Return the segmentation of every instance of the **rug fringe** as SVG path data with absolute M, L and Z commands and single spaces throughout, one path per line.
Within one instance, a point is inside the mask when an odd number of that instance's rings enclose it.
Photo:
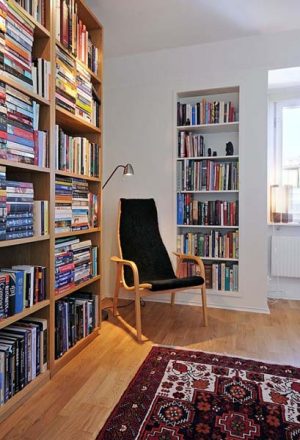
M 185 351 L 191 351 L 202 352 L 206 354 L 210 354 L 220 356 L 224 356 L 229 357 L 238 358 L 251 361 L 252 360 L 256 362 L 260 362 L 273 365 L 277 365 L 295 368 L 300 368 L 300 365 L 294 365 L 273 361 L 243 356 L 226 352 L 220 353 L 221 352 L 208 351 L 200 349 L 169 345 L 161 344 L 153 344 L 153 347 L 160 347 L 173 349 Z

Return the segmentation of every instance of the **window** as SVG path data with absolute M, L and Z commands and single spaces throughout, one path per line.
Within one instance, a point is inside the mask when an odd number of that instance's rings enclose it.
M 274 132 L 272 137 L 273 141 L 273 163 L 271 164 L 273 168 L 270 176 L 271 194 L 271 222 L 281 222 L 286 223 L 291 222 L 296 223 L 300 223 L 300 99 L 292 99 L 294 100 L 279 101 L 272 104 L 273 108 L 271 114 L 274 119 Z

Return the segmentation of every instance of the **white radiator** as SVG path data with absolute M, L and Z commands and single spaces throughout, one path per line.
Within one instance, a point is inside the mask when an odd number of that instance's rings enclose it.
M 296 278 L 300 278 L 300 237 L 290 236 L 272 236 L 271 245 L 271 272 L 272 276 L 292 277 Z

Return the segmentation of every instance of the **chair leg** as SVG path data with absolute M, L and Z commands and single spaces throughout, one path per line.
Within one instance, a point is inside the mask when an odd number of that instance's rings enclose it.
M 205 283 L 204 283 L 201 288 L 202 297 L 202 301 L 203 317 L 204 326 L 206 327 L 208 325 L 207 312 L 207 303 L 206 292 L 206 288 Z
M 173 306 L 175 303 L 175 296 L 176 292 L 172 292 L 171 295 L 171 305 Z
M 117 266 L 116 277 L 114 294 L 113 301 L 113 316 L 117 316 L 118 312 L 117 308 L 118 304 L 118 299 L 120 287 L 121 266 L 121 265 L 118 264 Z
M 141 312 L 140 295 L 139 291 L 136 291 L 135 294 L 135 312 L 136 324 L 137 338 L 138 342 L 142 342 L 141 320 Z

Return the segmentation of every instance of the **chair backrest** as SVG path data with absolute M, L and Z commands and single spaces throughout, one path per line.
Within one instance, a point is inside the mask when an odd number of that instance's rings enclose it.
M 140 283 L 156 280 L 168 279 L 176 277 L 169 257 L 160 235 L 156 205 L 153 199 L 120 199 L 120 206 L 119 233 L 121 257 L 135 262 L 138 268 L 139 273 Z M 133 279 L 131 270 L 126 267 L 124 271 L 125 282 L 129 286 L 133 285 Z

